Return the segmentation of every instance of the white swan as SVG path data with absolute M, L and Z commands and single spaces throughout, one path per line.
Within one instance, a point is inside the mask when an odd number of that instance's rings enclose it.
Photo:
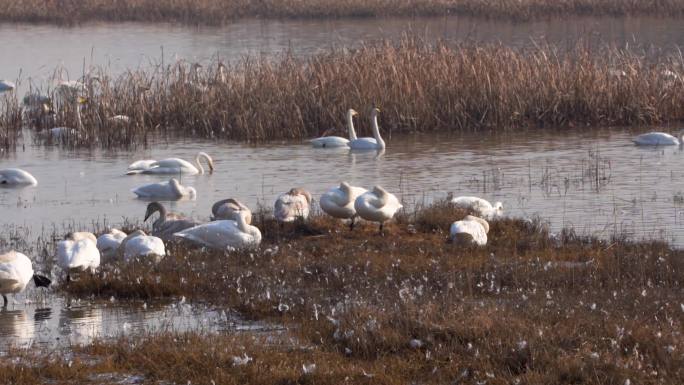
M 111 259 L 116 257 L 120 246 L 122 241 L 126 238 L 127 234 L 117 229 L 113 228 L 108 232 L 101 235 L 97 238 L 96 246 L 100 252 L 102 258 Z
M 167 212 L 166 208 L 160 202 L 150 202 L 147 207 L 144 219 L 145 222 L 155 213 L 159 212 L 159 218 L 153 222 L 153 226 L 152 235 L 159 237 L 163 240 L 170 240 L 173 238 L 173 234 L 182 230 L 199 225 L 201 223 L 179 214 Z
M 351 219 L 350 229 L 353 229 L 354 225 L 354 220 L 357 215 L 354 205 L 356 198 L 367 191 L 366 189 L 359 187 L 352 186 L 346 182 L 342 182 L 338 187 L 332 188 L 322 195 L 320 199 L 320 206 L 323 211 L 334 218 L 347 219 Z
M 185 160 L 178 158 L 170 158 L 158 161 L 149 162 L 149 160 L 136 161 L 130 165 L 127 173 L 128 175 L 141 174 L 184 174 L 188 175 L 203 174 L 205 171 L 200 161 L 204 159 L 207 163 L 210 175 L 214 170 L 214 163 L 212 158 L 205 152 L 199 152 L 194 159 L 195 165 Z
M 0 169 L 0 185 L 16 186 L 21 185 L 29 185 L 34 186 L 38 184 L 38 183 L 35 177 L 26 171 L 21 169 L 15 168 L 10 168 L 6 169 Z
M 33 279 L 36 287 L 48 287 L 51 282 L 48 278 L 34 273 L 31 260 L 25 255 L 13 250 L 0 255 L 0 294 L 2 294 L 5 308 L 8 305 L 7 294 L 15 294 L 23 291 L 30 280 Z
M 373 108 L 371 111 L 371 121 L 374 138 L 367 137 L 354 139 L 349 142 L 349 146 L 351 149 L 366 150 L 374 149 L 375 150 L 385 149 L 386 145 L 380 134 L 377 118 L 378 114 L 381 111 L 377 108 Z
M 65 240 L 58 242 L 57 249 L 58 263 L 62 269 L 67 272 L 67 282 L 71 281 L 71 273 L 77 273 L 88 270 L 92 272 L 100 265 L 100 253 L 97 247 L 97 239 L 92 233 L 84 232 L 76 232 L 68 234 Z
M 171 178 L 168 182 L 163 182 L 147 184 L 134 189 L 131 191 L 140 198 L 151 199 L 161 199 L 176 200 L 186 198 L 194 199 L 196 196 L 196 190 L 192 187 L 182 186 L 175 178 Z
M 293 188 L 287 192 L 280 195 L 276 200 L 274 206 L 274 217 L 279 222 L 292 222 L 299 218 L 306 220 L 309 214 L 312 197 L 310 193 L 302 188 Z
M 474 243 L 480 246 L 485 246 L 487 243 L 487 234 L 489 230 L 489 225 L 487 221 L 481 218 L 469 215 L 468 215 L 462 220 L 460 220 L 453 223 L 450 228 L 450 237 L 453 242 L 458 243 Z
M 396 196 L 388 192 L 380 186 L 375 186 L 372 191 L 368 191 L 358 196 L 354 203 L 354 207 L 358 215 L 362 218 L 369 221 L 380 223 L 379 230 L 382 233 L 384 222 L 393 218 L 397 211 L 403 207 Z
M 214 203 L 212 207 L 212 220 L 223 220 L 227 219 L 236 220 L 238 216 L 241 211 L 246 213 L 246 223 L 251 225 L 252 219 L 252 213 L 250 209 L 245 205 L 236 199 L 232 198 L 221 200 Z
M 684 143 L 684 130 L 682 130 L 677 137 L 674 136 L 667 133 L 659 132 L 652 132 L 639 135 L 633 139 L 634 145 L 643 146 L 652 146 L 675 145 L 679 145 Z
M 83 125 L 81 115 L 81 110 L 83 106 L 87 101 L 87 99 L 82 97 L 77 97 L 75 100 L 75 111 L 77 123 L 77 127 L 76 129 L 64 126 L 56 127 L 52 128 L 48 130 L 48 134 L 54 139 L 59 139 L 66 136 L 75 135 L 79 132 L 83 130 Z M 54 114 L 54 110 L 50 113 Z
M 495 202 L 493 206 L 489 201 L 478 197 L 470 196 L 459 196 L 451 199 L 451 203 L 459 207 L 472 210 L 481 217 L 490 218 L 496 217 L 502 215 L 503 211 L 503 206 L 501 202 Z
M 122 241 L 121 246 L 124 260 L 127 262 L 138 257 L 143 257 L 152 256 L 157 264 L 166 254 L 164 242 L 158 237 L 147 235 L 141 230 L 136 230 L 130 234 Z
M 0 93 L 6 92 L 9 91 L 13 91 L 15 88 L 16 90 L 16 84 L 12 82 L 5 80 L 0 80 Z
M 257 227 L 247 224 L 246 219 L 247 213 L 240 210 L 237 221 L 231 220 L 221 220 L 208 223 L 184 230 L 175 234 L 175 236 L 186 239 L 210 248 L 221 250 L 237 250 L 259 246 L 262 236 L 260 231 Z
M 349 139 L 337 136 L 324 136 L 310 140 L 310 143 L 315 147 L 320 148 L 324 148 L 347 147 L 351 139 L 352 140 L 357 139 L 353 124 L 353 117 L 359 114 L 353 109 L 348 109 L 346 116 Z

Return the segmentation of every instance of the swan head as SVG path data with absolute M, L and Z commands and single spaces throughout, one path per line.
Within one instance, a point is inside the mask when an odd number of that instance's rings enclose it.
M 379 196 L 383 196 L 389 193 L 382 187 L 378 185 L 377 185 L 373 187 L 373 193 Z
M 151 215 L 152 216 L 155 212 L 159 212 L 160 214 L 165 211 L 165 209 L 161 203 L 155 201 L 148 204 L 145 215 L 144 220 L 145 221 L 147 221 Z
M 358 112 L 355 110 L 350 108 L 348 111 L 348 115 L 352 117 L 358 115 Z
M 371 110 L 371 116 L 375 117 L 382 111 L 377 107 L 372 107 Z
M 497 202 L 494 203 L 493 207 L 495 211 L 497 214 L 501 214 L 503 211 L 503 207 L 502 202 L 497 201 Z
M 293 196 L 300 195 L 304 196 L 308 203 L 310 204 L 312 200 L 312 195 L 306 190 L 302 188 L 298 187 L 296 188 L 292 188 L 288 193 L 288 194 Z
M 79 96 L 77 99 L 77 103 L 80 105 L 85 105 L 88 101 L 88 99 L 84 97 Z
M 199 152 L 196 157 L 196 162 L 199 163 L 200 158 L 204 158 L 207 162 L 208 168 L 209 168 L 209 172 L 211 175 L 214 171 L 214 167 L 215 168 L 213 159 L 207 153 L 203 152 Z
M 343 191 L 347 193 L 351 190 L 351 186 L 348 182 L 344 181 L 342 183 L 341 181 L 339 188 Z

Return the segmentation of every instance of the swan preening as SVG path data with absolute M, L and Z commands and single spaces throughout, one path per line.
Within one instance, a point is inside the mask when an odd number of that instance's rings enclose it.
M 19 293 L 24 290 L 30 280 L 33 279 L 36 287 L 48 287 L 51 282 L 48 278 L 34 273 L 31 260 L 25 255 L 13 250 L 4 254 L 0 254 L 0 292 L 3 298 L 3 306 L 6 307 L 8 303 L 6 295 Z
M 355 219 L 357 215 L 355 207 L 355 201 L 357 197 L 368 191 L 364 188 L 352 186 L 346 182 L 341 182 L 339 186 L 332 188 L 322 195 L 319 202 L 322 210 L 329 215 L 335 218 L 351 220 L 350 228 L 353 229 Z
M 252 212 L 248 207 L 236 199 L 232 198 L 228 198 L 215 202 L 212 207 L 212 216 L 211 220 L 224 220 L 226 219 L 237 220 L 239 213 L 244 211 L 245 215 L 246 224 L 251 224 L 252 220 Z
M 654 146 L 677 145 L 681 145 L 684 141 L 684 130 L 679 132 L 677 137 L 667 133 L 659 132 L 652 132 L 639 135 L 633 139 L 634 145 L 643 146 Z
M 16 168 L 9 168 L 5 169 L 0 169 L 0 185 L 15 186 L 34 186 L 38 184 L 38 183 L 35 177 L 26 171 Z
M 287 192 L 280 195 L 276 200 L 274 206 L 274 216 L 277 221 L 282 223 L 287 222 L 292 222 L 298 219 L 307 219 L 310 211 L 310 206 L 312 199 L 311 193 L 302 188 L 293 188 Z
M 212 158 L 205 152 L 199 152 L 194 159 L 195 165 L 185 160 L 178 158 L 170 158 L 158 161 L 152 160 L 140 160 L 133 163 L 128 167 L 127 175 L 142 174 L 184 174 L 188 175 L 203 174 L 205 171 L 200 160 L 206 160 L 210 175 L 214 170 L 214 163 Z
M 359 114 L 353 109 L 348 109 L 346 116 L 346 120 L 348 132 L 349 139 L 337 136 L 324 136 L 310 140 L 313 147 L 324 148 L 344 147 L 348 147 L 349 142 L 356 139 L 356 135 L 353 124 L 353 117 Z
M 462 220 L 460 220 L 453 223 L 450 228 L 450 237 L 453 242 L 461 244 L 473 243 L 480 246 L 485 246 L 487 243 L 487 234 L 489 231 L 489 225 L 487 221 L 481 218 L 472 215 L 468 215 Z
M 192 187 L 188 187 L 181 185 L 177 179 L 172 178 L 167 182 L 163 182 L 147 184 L 134 189 L 131 191 L 140 198 L 147 199 L 155 199 L 178 200 L 184 198 L 194 199 L 196 196 L 196 190 Z
M 102 258 L 107 259 L 113 259 L 118 255 L 118 251 L 122 241 L 126 238 L 127 234 L 117 229 L 111 229 L 110 231 L 99 236 L 96 243 L 97 247 L 100 252 Z
M 380 186 L 375 186 L 373 190 L 365 192 L 357 197 L 354 203 L 354 207 L 357 214 L 364 220 L 380 223 L 379 230 L 382 233 L 384 222 L 393 218 L 397 211 L 403 207 L 396 196 L 388 192 Z
M 381 111 L 377 108 L 372 108 L 371 113 L 371 119 L 373 135 L 373 138 L 368 137 L 352 139 L 348 144 L 351 149 L 362 150 L 380 150 L 386 147 L 385 143 L 380 134 L 377 118 L 378 114 Z
M 146 235 L 142 230 L 136 230 L 123 239 L 120 246 L 120 253 L 123 254 L 124 261 L 128 262 L 136 258 L 143 257 L 153 257 L 155 263 L 159 263 L 166 254 L 165 246 L 163 240 L 155 236 Z
M 86 232 L 74 232 L 68 234 L 65 240 L 58 242 L 57 247 L 57 251 L 58 263 L 63 270 L 67 272 L 67 281 L 71 281 L 71 273 L 79 273 L 88 270 L 92 272 L 99 267 L 101 255 L 97 247 L 97 239 L 92 233 Z
M 173 238 L 173 234 L 182 230 L 199 225 L 200 222 L 187 218 L 179 214 L 167 212 L 166 208 L 159 202 L 150 202 L 147 207 L 144 219 L 145 222 L 155 213 L 159 213 L 159 218 L 153 222 L 153 226 L 152 235 L 159 237 L 163 240 L 170 240 Z
M 260 244 L 262 237 L 260 230 L 256 227 L 248 224 L 246 220 L 247 215 L 246 211 L 238 211 L 237 220 L 220 220 L 211 222 L 183 230 L 175 234 L 176 236 L 212 249 L 225 250 L 231 251 L 254 247 Z
M 501 202 L 495 202 L 493 206 L 489 201 L 478 197 L 470 196 L 459 196 L 451 199 L 451 203 L 457 206 L 474 211 L 479 217 L 492 218 L 502 215 L 503 210 L 503 206 Z

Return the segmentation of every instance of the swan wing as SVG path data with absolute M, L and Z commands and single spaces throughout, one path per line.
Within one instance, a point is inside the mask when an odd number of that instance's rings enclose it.
M 226 249 L 237 249 L 243 247 L 247 238 L 248 234 L 242 232 L 238 227 L 237 222 L 230 220 L 219 220 L 183 230 L 174 234 L 175 236 L 187 239 L 207 247 L 223 250 Z
M 37 185 L 37 181 L 35 177 L 29 173 L 21 169 L 13 168 L 6 169 L 0 170 L 0 184 L 13 185 Z
M 178 198 L 179 194 L 170 186 L 169 182 L 160 182 L 158 183 L 153 183 L 144 185 L 136 188 L 131 191 L 139 197 L 144 198 Z
M 652 132 L 639 135 L 632 141 L 637 145 L 680 145 L 679 139 L 669 134 L 661 132 Z
M 457 221 L 452 224 L 450 230 L 450 234 L 452 239 L 463 239 L 461 235 L 466 234 L 469 236 L 466 238 L 472 238 L 472 242 L 478 245 L 482 246 L 486 245 L 487 241 L 487 234 L 483 226 L 479 223 L 475 221 L 467 220 L 460 220 L 462 221 Z
M 100 253 L 95 242 L 89 239 L 82 239 L 77 241 L 66 240 L 58 243 L 58 255 L 61 266 L 65 269 L 80 269 L 95 268 L 99 266 L 100 262 Z
M 163 242 L 160 238 L 152 236 L 141 235 L 130 239 L 126 244 L 124 252 L 124 259 L 129 260 L 136 257 L 149 255 L 162 256 L 166 255 L 165 247 Z
M 314 146 L 312 147 L 321 148 L 345 147 L 348 146 L 349 140 L 345 138 L 337 136 L 325 136 L 320 138 L 310 139 L 310 143 Z
M 156 160 L 150 159 L 142 159 L 144 160 L 139 160 L 132 163 L 128 166 L 128 171 L 135 170 L 145 170 L 151 168 L 154 163 L 156 163 Z

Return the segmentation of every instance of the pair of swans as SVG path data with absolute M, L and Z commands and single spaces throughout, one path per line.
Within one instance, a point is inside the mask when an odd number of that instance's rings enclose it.
M 450 202 L 458 207 L 459 207 L 474 211 L 478 216 L 486 218 L 492 218 L 500 216 L 503 214 L 503 206 L 501 202 L 496 202 L 492 205 L 489 201 L 478 197 L 470 196 L 461 196 L 459 197 L 451 198 Z
M 0 186 L 36 186 L 38 183 L 37 179 L 32 175 L 26 171 L 18 168 L 8 168 L 6 169 L 0 169 Z
M 341 182 L 339 186 L 332 188 L 323 194 L 320 199 L 320 207 L 325 213 L 335 218 L 342 219 L 350 219 L 350 229 L 353 229 L 355 223 L 355 219 L 358 215 L 354 206 L 357 197 L 368 191 L 365 188 L 352 186 L 347 182 Z
M 122 231 L 115 229 L 111 229 L 110 231 L 101 235 L 97 239 L 97 247 L 100 252 L 102 257 L 108 259 L 114 259 L 119 256 L 123 256 L 124 261 L 129 261 L 135 258 L 153 256 L 157 264 L 166 254 L 164 242 L 158 237 L 146 235 L 142 230 L 137 230 L 128 235 Z
M 184 174 L 189 175 L 204 174 L 205 170 L 201 164 L 201 160 L 205 160 L 210 174 L 214 172 L 214 163 L 212 158 L 205 152 L 199 152 L 194 159 L 195 165 L 185 160 L 178 158 L 170 158 L 158 161 L 149 159 L 143 160 L 139 160 L 129 165 L 126 175 L 145 174 Z
M 459 244 L 468 244 L 473 243 L 479 246 L 485 246 L 488 240 L 487 235 L 489 231 L 489 225 L 487 221 L 481 218 L 472 215 L 468 215 L 462 220 L 460 220 L 453 223 L 450 228 L 450 237 L 453 242 Z
M 171 178 L 169 181 L 165 182 L 152 183 L 140 186 L 132 190 L 132 192 L 142 199 L 163 199 L 168 200 L 191 199 L 195 199 L 197 194 L 195 188 L 181 185 L 177 179 Z
M 351 109 L 347 111 L 347 122 L 349 139 L 336 136 L 324 136 L 310 141 L 314 147 L 347 147 L 351 149 L 362 150 L 379 150 L 384 149 L 386 145 L 380 134 L 377 117 L 380 110 L 374 107 L 371 111 L 371 118 L 373 137 L 369 137 L 357 138 L 353 124 L 353 117 L 359 114 L 355 110 Z
M 396 196 L 390 193 L 380 186 L 376 186 L 370 191 L 360 187 L 351 186 L 348 182 L 342 182 L 339 187 L 332 188 L 322 195 L 320 201 L 321 208 L 324 212 L 333 217 L 341 219 L 351 219 L 350 229 L 353 229 L 354 221 L 357 216 L 365 220 L 379 223 L 379 229 L 381 233 L 385 222 L 392 219 L 398 210 L 403 207 Z
M 632 140 L 638 146 L 657 146 L 676 145 L 680 145 L 684 144 L 684 130 L 681 130 L 677 136 L 674 136 L 670 134 L 661 132 L 652 132 L 639 135 Z
M 36 287 L 47 287 L 51 284 L 51 280 L 44 276 L 34 273 L 31 260 L 24 254 L 12 250 L 4 254 L 0 254 L 0 292 L 3 298 L 3 307 L 6 307 L 8 303 L 7 294 L 16 294 L 22 292 L 26 287 L 30 280 L 33 280 Z

